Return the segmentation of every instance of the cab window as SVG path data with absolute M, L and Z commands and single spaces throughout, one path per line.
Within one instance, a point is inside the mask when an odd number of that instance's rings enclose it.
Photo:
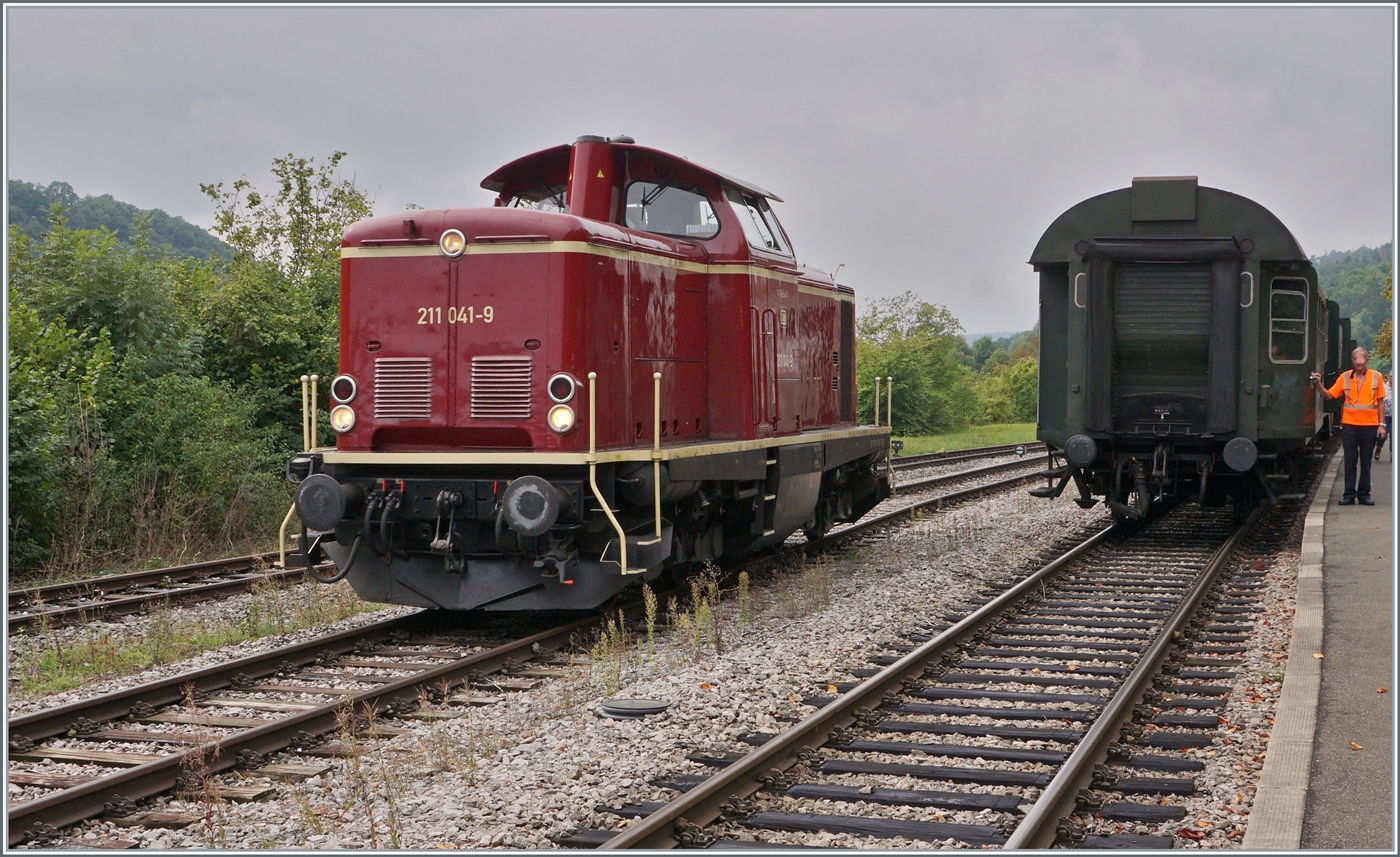
M 747 240 L 751 247 L 764 251 L 790 255 L 790 251 L 775 216 L 762 197 L 746 194 L 734 188 L 726 188 L 726 196 L 740 223 Z
M 1270 329 L 1269 344 L 1271 361 L 1280 364 L 1305 362 L 1307 355 L 1308 281 L 1302 278 L 1274 278 L 1271 284 L 1270 297 Z
M 637 181 L 627 187 L 625 225 L 633 229 L 671 236 L 698 239 L 710 239 L 719 232 L 719 222 L 707 197 L 698 190 L 674 186 L 668 184 Z
M 542 181 L 536 188 L 517 190 L 507 201 L 504 207 L 523 208 L 554 213 L 565 213 L 567 204 L 567 184 L 545 185 Z

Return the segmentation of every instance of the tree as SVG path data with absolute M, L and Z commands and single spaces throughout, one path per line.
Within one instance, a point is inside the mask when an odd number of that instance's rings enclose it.
M 997 347 L 996 342 L 988 336 L 983 335 L 972 346 L 972 350 L 974 357 L 974 362 L 973 367 L 975 371 L 980 372 L 990 356 L 996 351 Z
M 230 245 L 234 256 L 223 270 L 220 286 L 206 307 L 207 352 L 212 377 L 239 388 L 256 403 L 258 426 L 278 426 L 287 447 L 300 446 L 300 401 L 295 379 L 306 373 L 334 374 L 338 356 L 340 238 L 349 224 L 372 215 L 372 200 L 338 171 L 345 152 L 335 152 L 322 164 L 290 154 L 272 161 L 277 188 L 266 194 L 242 177 L 225 190 L 223 183 L 201 185 L 201 190 L 217 204 L 214 231 Z
M 885 421 L 885 378 L 893 377 L 893 421 L 896 434 L 920 434 L 964 426 L 972 416 L 974 405 L 971 371 L 959 361 L 962 326 L 946 307 L 922 301 L 910 291 L 901 296 L 873 301 L 859 318 L 857 334 L 857 376 L 859 413 L 873 413 L 875 377 L 882 378 L 881 424 Z
M 1375 357 L 1376 367 L 1379 371 L 1388 372 L 1393 362 L 1392 319 L 1389 315 L 1383 321 L 1375 338 Z M 1393 304 L 1393 276 L 1387 275 L 1383 292 L 1383 297 L 1388 307 Z

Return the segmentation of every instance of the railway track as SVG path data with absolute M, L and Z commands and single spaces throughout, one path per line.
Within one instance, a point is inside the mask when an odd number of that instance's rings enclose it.
M 10 632 L 38 625 L 54 626 L 140 612 L 155 602 L 197 601 L 224 596 L 266 582 L 292 583 L 302 577 L 303 569 L 279 569 L 270 567 L 278 553 L 267 553 L 101 577 L 79 581 L 8 591 L 6 623 Z
M 898 456 L 891 459 L 891 465 L 896 471 L 931 466 L 939 466 L 969 460 L 1015 454 L 1022 452 L 1027 455 L 1038 454 L 1045 452 L 1045 443 L 1037 441 L 1020 444 L 1008 444 L 906 456 Z
M 173 790 L 193 790 L 192 775 L 207 779 L 239 766 L 281 776 L 310 776 L 318 756 L 336 754 L 338 742 L 324 740 L 342 728 L 346 712 L 374 711 L 390 717 L 410 717 L 424 695 L 456 705 L 472 705 L 472 687 L 499 686 L 502 679 L 487 679 L 492 672 L 507 672 L 506 685 L 535 682 L 560 671 L 539 653 L 562 647 L 600 621 L 594 616 L 514 639 L 487 643 L 460 629 L 448 631 L 427 611 L 382 622 L 10 720 L 10 782 L 50 792 L 11 806 L 9 844 L 59 842 L 61 827 L 99 815 L 121 814 L 133 825 L 147 821 L 137 806 L 142 799 Z M 945 493 L 858 523 L 817 542 L 820 546 L 906 516 L 915 508 L 951 502 L 1025 481 L 1029 473 Z M 910 487 L 932 488 L 1028 465 L 1020 461 L 910 483 Z M 251 799 L 267 789 L 214 786 L 214 792 L 229 799 Z M 305 761 L 269 761 L 275 754 L 288 752 Z M 153 572 L 130 576 L 134 583 L 150 585 Z M 393 735 L 393 727 L 369 726 L 371 734 Z M 151 824 L 172 824 L 171 818 L 149 818 Z M 195 772 L 190 759 L 210 760 Z M 106 591 L 124 592 L 119 583 Z
M 500 622 L 473 629 L 449 628 L 438 616 L 423 611 L 9 720 L 9 783 L 52 791 L 8 807 L 8 845 L 33 840 L 40 844 L 57 840 L 59 828 L 102 814 L 126 818 L 132 826 L 146 822 L 136 802 L 171 790 L 212 793 L 230 800 L 255 799 L 266 787 L 249 789 L 217 784 L 213 777 L 236 767 L 275 777 L 311 777 L 325 767 L 320 758 L 343 751 L 332 738 L 353 718 L 371 737 L 396 734 L 375 718 L 412 718 L 425 698 L 461 707 L 481 703 L 484 689 L 518 689 L 563 671 L 549 656 L 600 621 L 594 616 L 503 637 Z M 150 818 L 155 826 L 177 824 L 179 820 Z
M 302 579 L 303 569 L 278 569 L 271 566 L 277 557 L 276 552 L 93 578 L 80 581 L 13 590 L 8 593 L 7 612 L 8 633 L 37 626 L 50 627 L 142 612 L 155 603 L 165 604 L 206 600 L 244 591 L 263 583 L 291 583 Z M 1015 444 L 895 460 L 896 470 L 936 464 L 945 464 L 1015 453 Z M 926 490 L 961 480 L 1027 466 L 1024 460 L 911 482 L 900 486 L 904 490 Z M 863 530 L 872 524 L 863 522 L 856 525 Z
M 609 848 L 762 847 L 761 837 L 777 830 L 789 846 L 794 834 L 835 831 L 874 839 L 1018 848 L 1061 846 L 1168 848 L 1186 810 L 1171 800 L 1193 792 L 1192 774 L 1205 766 L 1184 751 L 1210 744 L 1264 583 L 1254 565 L 1230 559 L 1264 509 L 1236 529 L 1221 514 L 1182 507 L 1134 532 L 1112 527 L 1096 533 L 1002 591 L 989 592 L 965 614 L 945 616 L 902 646 L 849 671 L 853 678 L 805 701 L 818 710 L 780 735 L 746 735 L 751 750 L 692 755 L 692 763 L 718 773 L 681 772 L 653 782 L 682 794 L 670 802 L 598 808 L 638 822 L 622 830 L 586 829 L 558 841 L 563 846 Z

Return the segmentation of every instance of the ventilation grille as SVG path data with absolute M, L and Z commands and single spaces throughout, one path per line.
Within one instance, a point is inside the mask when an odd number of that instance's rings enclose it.
M 532 367 L 532 357 L 475 357 L 472 361 L 471 400 L 471 418 L 527 418 L 531 415 Z
M 430 358 L 377 358 L 375 362 L 375 383 L 374 402 L 376 419 L 429 419 L 432 415 L 432 367 Z

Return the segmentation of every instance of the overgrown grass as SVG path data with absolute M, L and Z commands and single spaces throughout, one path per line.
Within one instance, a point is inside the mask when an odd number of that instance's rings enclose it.
M 225 620 L 175 622 L 169 606 L 152 608 L 144 633 L 134 637 L 118 628 L 94 629 L 92 633 L 72 637 L 59 629 L 31 628 L 27 639 L 16 641 L 10 675 L 22 693 L 39 694 L 68 690 L 94 680 L 135 673 L 157 665 L 176 662 L 213 649 L 258 638 L 320 626 L 381 607 L 361 601 L 345 583 L 329 586 L 312 581 L 291 586 L 263 585 L 256 588 L 243 615 Z
M 1036 423 L 1016 423 L 979 426 L 973 426 L 961 431 L 934 435 L 899 438 L 905 443 L 900 456 L 907 456 L 927 453 L 1015 443 L 1028 443 L 1036 441 Z

